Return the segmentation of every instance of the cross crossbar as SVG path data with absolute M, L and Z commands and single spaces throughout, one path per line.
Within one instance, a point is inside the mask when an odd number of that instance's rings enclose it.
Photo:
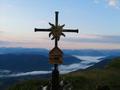
M 56 29 L 59 25 L 58 24 L 58 13 L 60 13 L 56 11 L 55 14 L 55 25 L 54 25 L 50 23 L 49 23 L 52 27 L 56 27 Z M 41 29 L 35 28 L 34 31 L 36 32 L 40 31 L 41 32 L 51 32 L 53 28 L 47 29 Z M 73 32 L 78 33 L 80 31 L 77 29 L 63 29 L 62 27 L 62 32 Z M 64 25 L 63 26 L 64 28 Z M 59 30 L 59 29 L 58 28 L 58 30 Z
M 63 29 L 63 32 L 74 32 L 78 33 L 80 31 L 77 29 Z
M 63 32 L 73 32 L 78 33 L 78 29 L 63 29 Z M 41 29 L 35 28 L 35 32 L 41 31 L 44 32 L 50 32 L 52 30 L 50 29 Z
M 35 32 L 41 31 L 44 32 L 48 32 L 52 30 L 50 29 L 41 29 L 35 28 Z

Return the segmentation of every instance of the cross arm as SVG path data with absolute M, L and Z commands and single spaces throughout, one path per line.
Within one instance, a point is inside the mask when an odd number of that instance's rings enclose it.
M 78 33 L 80 31 L 77 29 L 63 29 L 63 32 L 74 32 Z
M 40 31 L 49 32 L 52 30 L 48 29 L 41 29 L 35 28 L 34 31 L 36 32 Z

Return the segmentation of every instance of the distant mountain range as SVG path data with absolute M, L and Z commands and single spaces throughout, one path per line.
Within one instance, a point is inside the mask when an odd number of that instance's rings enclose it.
M 104 50 L 106 49 L 103 50 L 97 49 L 82 49 L 78 50 L 63 50 L 65 54 L 66 53 L 70 55 L 74 55 L 72 54 L 83 56 L 120 56 L 120 49 L 106 50 L 108 49 Z
M 120 49 L 113 49 L 109 50 L 105 49 L 107 50 L 103 49 L 105 50 L 95 49 L 81 49 L 77 50 L 71 49 L 73 50 L 69 49 L 63 49 L 64 54 L 73 55 L 88 56 L 119 56 L 120 54 Z M 15 48 L 11 48 L 1 47 L 0 50 L 0 54 L 10 54 L 8 53 L 12 54 L 10 53 L 19 54 L 23 53 L 26 54 L 38 54 L 48 56 L 49 50 L 48 49 L 38 48 L 20 48 L 22 47 Z
M 21 78 L 24 79 L 29 78 L 33 78 L 34 76 L 32 75 L 35 75 L 39 77 L 42 77 L 48 75 L 52 69 L 52 65 L 50 65 L 48 61 L 49 59 L 49 55 L 48 57 L 49 51 L 50 50 L 39 48 L 9 48 L 1 47 L 0 50 L 0 78 L 2 85 L 5 85 L 6 83 L 10 84 L 11 80 L 14 80 L 15 78 L 15 81 Z M 63 49 L 64 55 L 63 57 L 64 63 L 59 67 L 61 72 L 62 70 L 63 72 L 64 73 L 77 70 L 80 69 L 84 69 L 89 68 L 87 69 L 96 68 L 101 68 L 107 64 L 110 60 L 112 58 L 120 56 L 120 50 L 94 50 L 90 49 L 74 50 L 67 50 Z M 23 76 L 21 77 L 16 77 L 14 76 Z M 13 77 L 11 78 L 5 78 L 7 77 Z M 42 74 L 46 74 L 47 75 L 42 75 Z M 4 81 L 5 83 L 5 84 L 3 83 Z M 27 74 L 27 78 L 26 76 Z M 1 84 L 0 86 L 1 88 Z
M 47 49 L 39 48 L 23 48 L 19 47 L 15 48 L 11 48 L 1 47 L 0 50 L 0 54 L 20 54 L 24 53 L 25 54 L 35 54 L 48 55 L 48 50 Z
M 39 71 L 39 73 L 47 73 L 52 70 L 52 65 L 50 65 L 48 61 L 49 61 L 49 55 L 48 57 L 49 50 L 40 48 L 7 48 L 1 47 L 0 50 L 0 77 L 2 77 L 2 75 L 6 75 L 18 73 L 26 75 L 29 73 L 38 73 L 35 71 Z M 80 69 L 84 69 L 93 65 L 100 66 L 95 64 L 99 62 L 100 62 L 105 59 L 106 61 L 103 62 L 107 62 L 106 58 L 111 58 L 115 57 L 120 56 L 120 50 L 97 50 L 87 49 L 83 49 L 81 50 L 63 50 L 64 54 L 63 57 L 63 61 L 64 63 L 60 66 L 60 70 L 64 73 L 77 70 Z
M 51 70 L 52 66 L 52 65 L 49 64 L 48 60 L 49 60 L 47 56 L 38 54 L 15 54 L 11 53 L 13 54 L 1 54 L 0 57 L 0 70 L 4 70 L 4 74 L 6 70 L 6 73 L 8 73 L 7 70 L 12 70 L 12 72 L 17 72 L 15 73 L 19 72 L 23 72 L 38 71 L 47 71 Z M 68 65 L 74 63 L 79 63 L 80 61 L 80 60 L 72 56 L 66 55 L 68 56 L 64 56 L 64 65 Z M 11 73 L 10 71 L 9 73 Z
M 9 48 L 1 47 L 0 50 L 0 75 L 3 74 L 9 74 L 13 72 L 15 73 L 22 72 L 39 71 L 50 71 L 52 69 L 52 65 L 50 65 L 48 61 L 49 59 L 49 55 L 48 57 L 49 50 L 40 48 Z M 83 49 L 81 50 L 63 50 L 64 54 L 63 58 L 64 62 L 63 65 L 70 65 L 68 66 L 60 66 L 63 68 L 67 67 L 65 68 L 69 69 L 67 68 L 69 67 L 73 69 L 74 65 L 76 68 L 80 66 L 77 65 L 81 65 L 83 66 L 85 64 L 90 66 L 93 65 L 98 62 L 94 61 L 88 60 L 86 61 L 88 62 L 84 61 L 82 63 L 82 59 L 84 59 L 84 60 L 88 58 L 91 59 L 95 59 L 87 56 L 95 57 L 102 56 L 111 58 L 115 57 L 120 56 L 120 50 L 97 50 L 87 49 Z M 99 58 L 98 61 L 100 61 L 105 59 L 107 58 Z M 86 56 L 87 58 L 83 57 L 85 58 L 81 57 L 82 56 Z M 105 62 L 107 62 L 106 60 Z M 80 59 L 79 57 L 80 56 Z M 100 59 L 102 60 L 99 60 Z

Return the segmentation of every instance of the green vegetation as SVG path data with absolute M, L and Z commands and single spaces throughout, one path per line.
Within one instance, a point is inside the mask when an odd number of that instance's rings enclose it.
M 109 87 L 110 89 L 111 90 L 120 90 L 120 58 L 116 58 L 112 60 L 112 62 L 107 65 L 106 66 L 104 69 L 95 69 L 83 71 L 80 71 L 68 74 L 67 75 L 61 76 L 65 80 L 71 83 L 73 88 L 73 90 L 97 90 L 96 88 L 99 86 L 103 86 L 105 85 Z M 39 89 L 38 89 L 40 85 L 44 85 L 48 83 L 48 81 L 46 80 L 31 80 L 27 81 L 21 82 L 15 85 L 14 85 L 7 90 L 41 90 Z
M 48 80 L 26 80 L 28 81 L 23 81 L 16 84 L 10 87 L 8 90 L 41 90 L 41 89 L 40 85 L 44 85 L 48 84 Z

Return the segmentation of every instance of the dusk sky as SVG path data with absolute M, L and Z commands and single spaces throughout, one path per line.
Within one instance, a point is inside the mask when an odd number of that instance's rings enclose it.
M 0 47 L 19 47 L 40 48 L 46 48 L 50 49 L 53 47 L 54 41 L 51 41 L 49 37 L 48 38 L 48 33 L 38 32 L 34 32 L 34 28 L 50 28 L 48 22 L 54 23 L 54 21 L 55 11 L 59 11 L 59 24 L 65 24 L 65 28 L 75 29 L 79 29 L 79 33 L 65 33 L 67 37 L 61 39 L 59 43 L 59 44 L 61 48 L 74 49 L 120 49 L 120 0 L 0 0 Z

